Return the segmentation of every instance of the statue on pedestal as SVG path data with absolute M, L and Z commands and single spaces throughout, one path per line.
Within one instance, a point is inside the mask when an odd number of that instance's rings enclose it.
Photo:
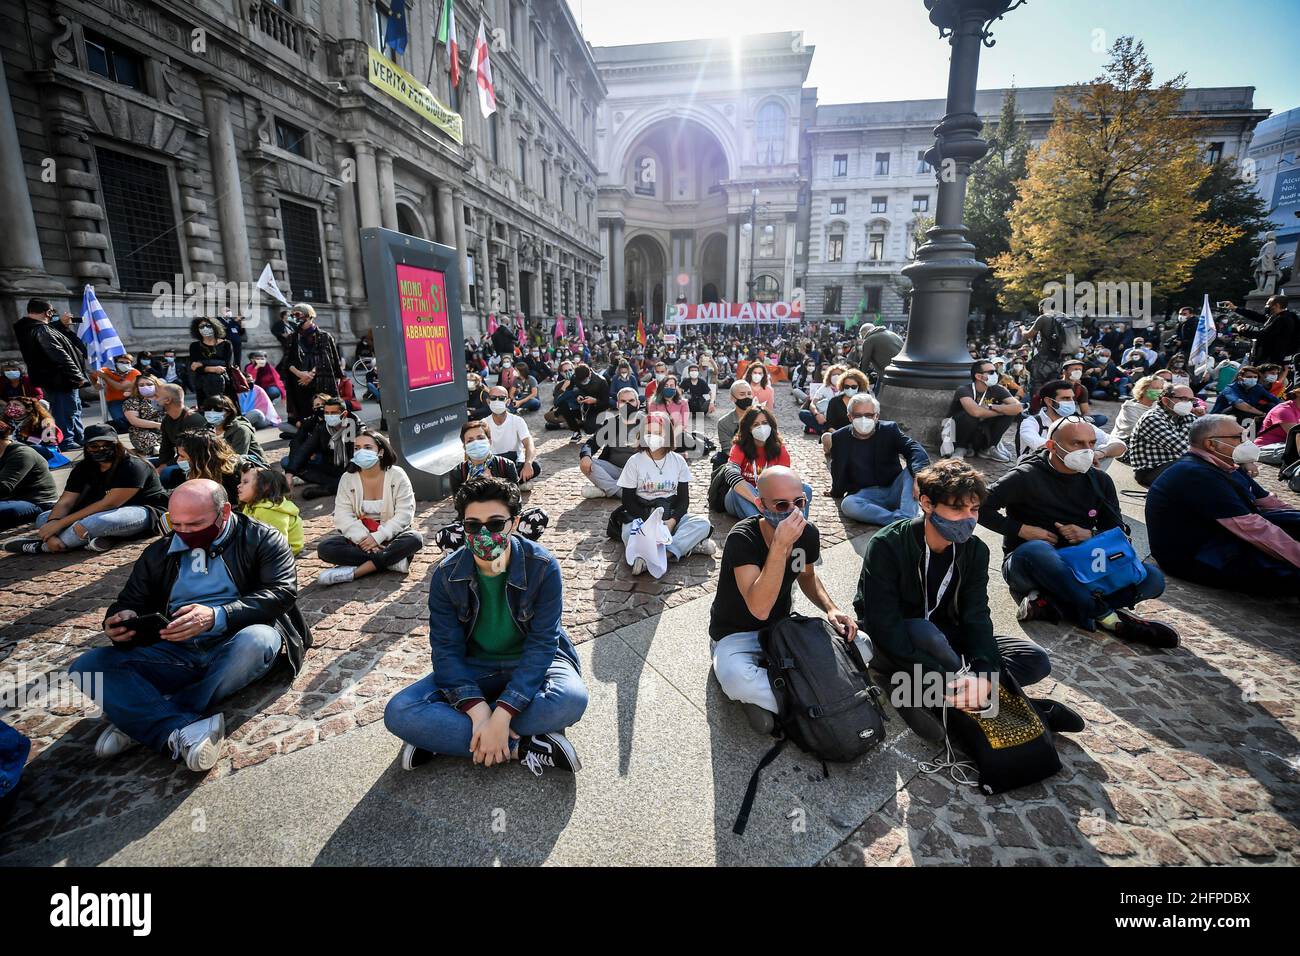
M 1270 296 L 1275 294 L 1277 282 L 1280 274 L 1276 263 L 1276 240 L 1275 233 L 1271 231 L 1265 234 L 1265 241 L 1261 248 L 1258 256 L 1252 260 L 1256 285 L 1252 295 L 1256 294 Z

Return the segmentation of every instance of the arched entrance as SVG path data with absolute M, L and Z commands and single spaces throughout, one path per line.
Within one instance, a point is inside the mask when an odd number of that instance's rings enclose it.
M 425 238 L 424 232 L 419 220 L 413 210 L 403 203 L 397 203 L 397 221 L 398 229 L 401 233 L 421 238 Z
M 663 247 L 652 237 L 644 234 L 635 237 L 625 245 L 625 271 L 626 281 L 625 298 L 628 315 L 634 317 L 643 311 L 647 321 L 663 321 L 664 313 L 667 264 Z
M 724 234 L 714 234 L 705 240 L 702 249 L 700 259 L 701 292 L 700 301 L 704 303 L 718 302 L 721 298 L 719 290 L 725 288 L 726 272 L 727 240 Z

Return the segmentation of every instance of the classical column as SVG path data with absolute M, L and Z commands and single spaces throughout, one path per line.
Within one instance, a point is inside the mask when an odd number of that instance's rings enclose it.
M 618 311 L 625 310 L 625 263 L 624 240 L 624 223 L 620 220 L 613 220 L 610 225 L 610 273 L 612 277 L 611 301 L 613 310 Z
M 521 310 L 522 306 L 522 298 L 520 290 L 520 265 L 519 248 L 521 240 L 520 231 L 514 227 L 510 231 L 510 270 L 508 278 L 510 286 L 509 295 L 511 315 Z
M 490 218 L 486 213 L 482 213 L 479 220 L 478 269 L 479 307 L 480 313 L 485 315 L 493 310 L 492 305 L 492 280 L 491 276 L 489 235 L 490 231 Z
M 537 259 L 533 264 L 533 269 L 531 273 L 531 285 L 530 302 L 533 314 L 527 317 L 531 318 L 543 314 L 543 293 L 541 260 Z
M 349 300 L 355 302 L 365 300 L 365 294 L 357 212 L 356 207 L 356 187 L 354 183 L 345 182 L 335 188 L 336 205 L 338 210 L 340 239 L 344 254 L 344 262 Z M 354 313 L 354 331 L 356 327 L 355 316 L 360 313 Z
M 725 288 L 722 295 L 723 299 L 732 302 L 740 301 L 737 283 L 737 267 L 740 245 L 740 229 L 739 218 L 733 214 L 729 216 L 726 258 L 726 271 Z
M 395 187 L 392 155 L 386 151 L 378 151 L 377 160 L 381 218 L 383 227 L 392 230 L 398 230 L 398 224 Z
M 458 252 L 461 281 L 460 286 L 462 310 L 467 309 L 469 305 L 469 281 L 467 236 L 464 212 L 463 190 L 457 188 L 452 191 L 453 201 L 453 208 L 455 244 Z
M 454 206 L 452 188 L 451 183 L 439 181 L 436 188 L 437 198 L 437 213 L 436 232 L 437 242 L 450 246 L 456 244 L 456 238 L 454 216 Z
M 48 275 L 45 271 L 36 223 L 28 189 L 27 172 L 23 162 L 12 104 L 4 74 L 3 60 L 0 58 L 0 181 L 5 184 L 4 200 L 0 202 L 0 291 L 8 289 L 67 294 L 67 288 Z M 7 318 L 17 318 L 17 312 Z
M 378 187 L 378 176 L 375 152 L 374 147 L 367 143 L 353 143 L 353 148 L 356 154 L 356 184 L 360 215 L 360 225 L 362 229 L 380 228 L 381 222 Z
M 787 215 L 784 255 L 785 264 L 781 298 L 785 301 L 790 301 L 795 276 L 794 254 L 796 238 L 796 224 L 794 212 Z
M 242 187 L 230 113 L 229 90 L 223 84 L 206 77 L 201 83 L 203 103 L 209 134 L 208 139 L 218 211 L 219 227 L 225 271 L 224 279 L 228 282 L 248 282 L 253 278 Z
M 970 357 L 965 343 L 972 282 L 988 270 L 977 258 L 962 219 L 967 180 L 972 164 L 986 154 L 988 144 L 979 137 L 983 125 L 974 109 L 981 44 L 990 39 L 989 24 L 1010 9 L 1014 0 L 926 0 L 929 18 L 951 45 L 946 114 L 935 130 L 936 142 L 925 157 L 935 169 L 938 191 L 935 225 L 913 263 L 902 270 L 914 287 L 906 348 L 890 364 L 883 377 L 888 387 L 891 417 L 908 425 L 914 437 L 926 444 L 937 444 L 940 424 L 955 388 L 969 382 Z

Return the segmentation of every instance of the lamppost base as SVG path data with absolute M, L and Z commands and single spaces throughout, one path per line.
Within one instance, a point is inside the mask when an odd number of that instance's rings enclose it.
M 952 389 L 941 390 L 930 387 L 910 387 L 894 379 L 887 379 L 885 388 L 880 398 L 882 406 L 881 418 L 898 422 L 907 434 L 927 448 L 933 455 L 939 447 L 941 439 L 941 424 L 950 407 L 955 389 L 964 382 L 956 381 Z M 964 377 L 969 381 L 969 374 Z

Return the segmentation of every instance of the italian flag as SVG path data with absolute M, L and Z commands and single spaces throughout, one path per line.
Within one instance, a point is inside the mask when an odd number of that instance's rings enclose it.
M 642 316 L 638 317 L 636 336 L 636 340 L 641 346 L 645 346 L 647 343 L 647 337 Z
M 488 44 L 486 39 L 485 20 L 481 16 L 469 72 L 475 77 L 481 114 L 485 118 L 496 112 L 496 100 L 493 83 Z
M 453 87 L 458 87 L 460 82 L 459 53 L 459 47 L 454 12 L 455 0 L 445 0 L 439 22 L 437 36 L 437 41 L 447 46 L 448 51 L 450 79 Z

